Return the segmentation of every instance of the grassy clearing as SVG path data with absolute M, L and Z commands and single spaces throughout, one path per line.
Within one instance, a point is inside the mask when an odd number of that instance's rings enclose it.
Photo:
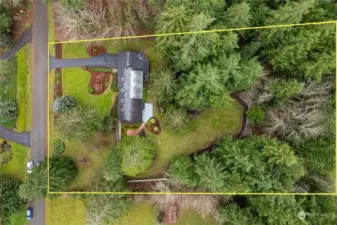
M 28 208 L 24 207 L 23 207 L 20 211 L 10 216 L 9 220 L 9 224 L 12 225 L 23 225 L 27 224 L 26 215 L 26 209 Z
M 27 157 L 29 150 L 27 147 L 18 144 L 13 142 L 9 142 L 10 145 L 11 143 L 13 154 L 13 158 L 7 165 L 0 167 L 0 172 L 1 174 L 16 178 L 16 179 L 23 180 L 24 176 L 25 176 L 26 170 L 25 166 L 26 166 Z M 0 143 L 4 140 L 0 139 Z
M 16 130 L 19 132 L 26 131 L 31 129 L 32 110 L 31 85 L 32 74 L 31 73 L 31 60 L 29 56 L 30 52 L 31 52 L 31 48 L 30 44 L 28 44 L 18 52 L 17 57 L 17 92 L 16 97 L 18 105 L 18 118 L 16 122 Z
M 114 145 L 114 136 L 103 136 L 99 134 L 95 134 L 92 139 L 89 143 L 84 143 L 72 141 L 65 141 L 65 151 L 60 155 L 72 157 L 74 159 L 79 170 L 79 174 L 78 175 L 69 188 L 69 191 L 76 190 L 81 190 L 86 188 L 90 184 L 92 180 L 103 168 L 104 160 L 109 154 Z M 53 139 L 51 139 L 50 150 L 50 155 L 54 154 L 53 153 Z M 89 161 L 85 164 L 81 164 L 80 161 L 84 157 Z M 106 145 L 100 147 L 98 150 L 95 150 L 96 146 L 101 145 L 102 142 Z M 58 138 L 58 134 L 53 132 L 53 138 L 56 139 Z
M 114 225 L 149 225 L 156 224 L 156 211 L 154 207 L 151 204 L 142 202 L 144 203 L 140 203 L 132 205 L 132 206 L 128 212 L 121 216 L 120 221 L 117 223 L 112 224 Z
M 191 210 L 184 210 L 181 214 L 177 221 L 176 225 L 215 225 L 220 224 L 213 219 L 209 217 L 201 217 L 195 210 L 189 209 Z
M 102 170 L 103 166 L 104 160 L 107 157 L 114 145 L 114 134 L 105 137 L 99 134 L 94 134 L 92 140 L 88 143 L 83 143 L 75 141 L 65 141 L 66 148 L 62 155 L 72 157 L 75 161 L 78 167 L 79 171 L 78 175 L 72 184 L 69 188 L 69 191 L 76 190 L 80 190 L 85 189 L 98 172 Z M 51 157 L 53 154 L 53 140 L 57 139 L 61 139 L 59 134 L 54 130 L 54 116 L 51 110 L 49 116 L 49 156 Z M 54 86 L 54 82 L 55 76 L 53 70 L 50 75 L 49 84 L 50 94 L 49 92 L 49 97 L 50 105 L 54 99 L 53 94 Z M 79 163 L 79 159 L 83 157 L 88 158 L 88 162 L 85 166 Z M 95 146 L 99 145 L 101 149 L 94 150 Z M 108 115 L 108 111 L 106 111 L 106 115 Z M 101 144 L 104 142 L 104 145 Z
M 67 197 L 51 198 L 47 198 L 46 201 L 46 224 L 51 225 L 64 225 L 68 224 L 75 225 L 81 225 L 85 224 L 85 206 L 83 201 L 69 196 Z
M 140 176 L 157 176 L 164 172 L 165 172 L 170 160 L 175 156 L 186 154 L 190 154 L 198 150 L 204 149 L 217 139 L 226 135 L 234 135 L 238 133 L 242 125 L 244 109 L 238 102 L 234 101 L 232 107 L 226 110 L 208 109 L 204 111 L 196 117 L 182 129 L 178 132 L 167 131 L 162 127 L 162 133 L 157 136 L 147 131 L 147 136 L 152 142 L 156 144 L 157 154 L 154 162 L 150 168 L 146 173 Z M 151 97 L 152 101 L 154 98 L 152 95 Z M 154 111 L 157 112 L 156 108 Z

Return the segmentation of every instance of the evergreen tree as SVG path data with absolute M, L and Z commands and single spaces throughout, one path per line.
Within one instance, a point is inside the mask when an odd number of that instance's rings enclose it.
M 313 8 L 315 4 L 315 0 L 301 0 L 303 1 L 295 2 L 289 2 L 283 6 L 276 10 L 270 13 L 271 17 L 271 18 L 267 19 L 266 24 L 266 25 L 287 24 L 291 24 L 300 23 L 305 15 L 309 13 L 311 8 Z
M 225 171 L 226 168 L 219 162 L 215 159 L 216 158 L 206 156 L 206 154 L 202 154 L 202 155 L 194 157 L 195 163 L 195 171 L 199 178 L 200 179 L 199 183 L 199 187 L 201 187 L 212 192 L 221 192 L 224 188 L 227 176 L 227 174 Z
M 122 139 L 116 147 L 115 151 L 116 150 L 122 158 L 122 162 L 121 167 L 124 174 L 128 176 L 136 176 L 144 172 L 149 168 L 153 161 L 155 154 L 155 146 L 147 139 L 142 137 L 136 136 L 127 136 Z
M 77 168 L 72 158 L 63 156 L 54 156 L 50 159 L 49 180 L 49 185 L 50 191 L 54 192 L 59 191 L 65 191 L 70 183 L 74 180 L 77 175 Z
M 121 179 L 123 178 L 123 173 L 121 167 L 121 158 L 116 150 L 112 150 L 112 151 L 108 157 L 104 162 L 104 178 L 109 181 L 116 182 Z
M 252 17 L 250 13 L 250 5 L 245 2 L 241 2 L 243 3 L 235 4 L 231 5 L 228 9 L 224 14 L 223 22 L 222 22 L 225 26 L 227 28 L 232 28 L 249 27 L 250 25 L 250 21 Z
M 0 221 L 3 220 L 8 219 L 12 214 L 17 212 L 21 210 L 24 205 L 27 202 L 18 195 L 20 183 L 19 181 L 9 177 L 1 176 L 0 177 Z
M 304 84 L 297 81 L 298 80 L 292 79 L 290 80 L 277 80 L 271 83 L 268 88 L 273 95 L 279 100 L 282 100 L 287 99 L 291 97 L 296 94 L 300 93 L 303 90 Z
M 196 67 L 188 76 L 183 89 L 178 92 L 176 97 L 180 105 L 184 107 L 197 108 L 205 108 L 210 107 L 221 108 L 225 108 L 231 105 L 232 100 L 229 95 L 229 93 L 224 86 L 225 82 L 228 78 L 228 74 L 216 67 L 209 64 L 207 65 L 197 65 Z
M 175 180 L 188 187 L 195 187 L 197 184 L 197 178 L 192 160 L 189 156 L 179 156 L 171 160 L 169 168 L 169 172 L 171 179 Z

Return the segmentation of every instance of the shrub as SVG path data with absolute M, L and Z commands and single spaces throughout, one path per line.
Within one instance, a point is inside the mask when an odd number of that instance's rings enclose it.
M 4 176 L 0 176 L 0 207 L 0 220 L 3 220 L 9 218 L 12 214 L 18 212 L 25 204 L 27 202 L 18 195 L 20 185 L 20 181 L 9 177 Z
M 163 119 L 162 121 L 164 126 L 168 127 L 168 128 L 173 130 L 177 130 L 183 127 L 188 121 L 188 116 L 186 111 L 182 109 L 169 108 L 165 114 L 164 113 Z
M 54 151 L 58 154 L 60 154 L 64 152 L 65 148 L 65 144 L 62 140 L 58 139 L 57 138 L 54 142 Z
M 13 39 L 12 41 L 12 36 L 10 34 L 6 33 L 0 33 L 0 46 L 4 47 L 8 47 L 11 46 Z
M 55 72 L 55 77 L 58 78 L 62 75 L 61 74 L 60 72 Z
M 188 187 L 195 187 L 197 184 L 197 177 L 195 173 L 195 169 L 192 160 L 189 156 L 180 156 L 173 158 L 170 163 L 169 170 L 170 177 L 182 184 Z
M 142 137 L 136 136 L 127 136 L 122 139 L 116 148 L 121 156 L 122 160 L 122 170 L 125 175 L 130 176 L 136 176 L 146 171 L 151 164 L 155 155 L 155 146 L 147 139 Z
M 78 172 L 76 165 L 74 161 L 71 157 L 59 156 L 54 156 L 50 158 L 50 162 L 49 175 L 50 173 L 49 179 L 50 191 L 64 191 L 76 177 Z
M 61 97 L 56 99 L 54 102 L 52 107 L 54 112 L 57 113 L 64 113 L 70 109 L 71 109 L 77 106 L 77 101 L 71 96 L 63 96 Z
M 166 103 L 173 99 L 176 91 L 177 89 L 177 82 L 174 76 L 173 72 L 167 69 L 168 70 L 163 70 L 159 72 L 152 74 L 151 73 L 152 77 L 151 91 L 153 91 L 156 97 L 157 102 L 161 104 Z
M 114 132 L 116 128 L 117 119 L 115 117 L 111 116 L 108 116 L 104 118 L 103 130 L 105 134 L 110 134 Z
M 11 151 L 0 151 L 0 166 L 2 166 L 6 165 L 11 161 L 13 156 L 13 152 Z
M 246 114 L 247 118 L 252 124 L 257 125 L 261 124 L 264 121 L 265 115 L 264 109 L 261 107 L 254 107 L 246 111 Z
M 94 90 L 92 86 L 89 86 L 88 89 L 89 94 L 90 93 L 94 93 Z

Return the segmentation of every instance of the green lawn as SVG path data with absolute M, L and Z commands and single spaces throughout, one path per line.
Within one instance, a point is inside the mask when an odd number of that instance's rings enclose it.
M 11 216 L 9 219 L 9 224 L 12 225 L 23 225 L 27 224 L 26 215 L 26 213 L 27 207 L 23 207 L 20 211 L 12 215 Z
M 0 167 L 0 172 L 1 174 L 10 176 L 20 180 L 23 180 L 24 176 L 26 172 L 26 168 L 25 168 L 27 160 L 27 156 L 29 151 L 30 150 L 26 147 L 13 142 L 9 142 L 10 145 L 11 143 L 13 154 L 13 158 L 7 165 Z M 4 140 L 0 139 L 0 143 Z
M 204 111 L 190 122 L 182 129 L 178 132 L 167 131 L 162 127 L 162 133 L 157 136 L 149 132 L 146 133 L 148 138 L 156 145 L 157 154 L 154 162 L 150 168 L 146 173 L 140 176 L 157 176 L 165 172 L 170 160 L 175 156 L 185 154 L 190 154 L 198 150 L 204 149 L 217 139 L 227 135 L 236 135 L 239 131 L 242 125 L 244 109 L 238 102 L 234 101 L 231 108 L 225 110 L 213 109 L 208 109 Z M 156 108 L 154 111 L 157 112 Z
M 133 204 L 129 211 L 122 215 L 119 222 L 112 224 L 115 225 L 155 225 L 156 219 L 156 211 L 152 204 L 142 202 L 144 203 Z
M 32 77 L 31 70 L 31 58 L 30 56 L 31 52 L 31 48 L 30 44 L 28 44 L 18 52 L 17 57 L 17 92 L 16 97 L 18 105 L 18 118 L 16 122 L 16 130 L 19 132 L 26 131 L 31 129 L 32 109 L 32 105 L 31 90 L 32 92 L 31 81 Z
M 47 225 L 85 225 L 85 212 L 86 214 L 85 206 L 83 201 L 69 196 L 65 197 L 51 198 L 46 198 L 46 214 L 45 216 Z
M 181 214 L 177 221 L 176 225 L 215 225 L 220 224 L 215 221 L 215 220 L 211 218 L 206 216 L 204 217 L 200 216 L 195 210 L 190 209 L 188 210 L 184 210 Z
M 92 95 L 88 93 L 88 87 L 90 78 L 90 74 L 80 68 L 66 68 L 62 70 L 62 75 L 63 83 L 62 81 L 64 95 L 71 95 L 77 99 L 80 104 L 86 105 L 95 108 L 99 114 L 104 116 L 109 115 L 112 105 L 113 97 L 113 93 L 110 88 L 102 95 Z M 130 41 L 112 40 L 110 41 L 106 41 L 103 43 L 106 48 L 108 53 L 116 53 L 122 50 L 127 50 L 144 51 L 146 55 L 150 59 L 152 71 L 161 67 L 165 64 L 160 59 L 153 49 L 154 45 L 153 41 L 146 40 Z M 63 58 L 84 58 L 89 57 L 86 51 L 89 43 L 68 43 L 63 45 Z

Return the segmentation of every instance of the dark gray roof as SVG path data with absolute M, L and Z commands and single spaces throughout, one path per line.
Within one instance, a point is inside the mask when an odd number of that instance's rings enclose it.
M 118 80 L 117 82 L 119 90 L 118 113 L 118 119 L 122 121 L 131 122 L 136 122 L 134 123 L 142 122 L 142 116 L 144 104 L 143 101 L 143 81 L 147 81 L 149 77 L 149 60 L 145 58 L 143 53 L 139 52 L 128 51 L 118 52 Z

